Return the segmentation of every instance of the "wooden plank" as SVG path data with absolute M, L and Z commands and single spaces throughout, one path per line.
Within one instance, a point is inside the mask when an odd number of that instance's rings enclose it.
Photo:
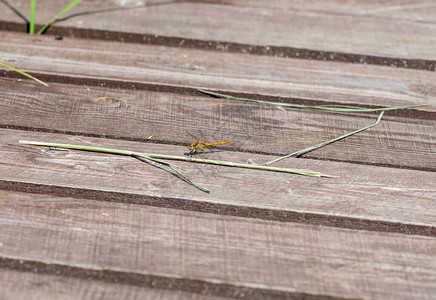
M 391 19 L 391 18 L 403 20 L 434 23 L 436 10 L 436 4 L 432 2 L 422 2 L 414 0 L 389 0 L 381 2 L 376 0 L 362 1 L 335 1 L 313 0 L 297 0 L 293 1 L 273 0 L 268 1 L 256 0 L 246 0 L 242 2 L 237 0 L 188 0 L 192 2 L 204 2 L 245 7 L 254 7 L 275 9 L 288 10 L 295 10 L 301 12 L 313 12 L 329 14 L 333 15 L 337 14 L 350 16 L 373 17 L 377 17 L 385 19 Z
M 39 73 L 43 77 L 47 74 L 53 74 L 68 83 L 68 75 L 86 82 L 86 78 L 107 79 L 140 83 L 156 83 L 169 85 L 218 90 L 230 92 L 258 94 L 291 98 L 296 102 L 315 100 L 353 105 L 358 104 L 385 106 L 403 106 L 434 102 L 436 90 L 436 72 L 431 72 L 416 70 L 396 69 L 378 66 L 304 60 L 275 57 L 263 57 L 234 53 L 220 53 L 213 51 L 146 45 L 105 41 L 90 41 L 86 39 L 65 38 L 61 41 L 54 40 L 52 36 L 40 36 L 36 38 L 27 34 L 11 32 L 2 32 L 0 36 L 0 51 L 2 60 L 22 70 Z M 431 106 L 422 109 L 436 112 L 436 106 Z M 46 78 L 51 81 L 57 78 Z
M 74 85 L 51 84 L 51 88 L 24 83 L 18 83 L 12 88 L 12 81 L 0 81 L 0 88 L 6 91 L 3 95 L 0 114 L 2 127 L 25 128 L 45 131 L 78 134 L 92 136 L 104 136 L 141 141 L 145 141 L 152 135 L 152 141 L 187 145 L 193 142 L 187 131 L 204 139 L 215 141 L 222 140 L 232 140 L 231 144 L 221 148 L 282 156 L 334 138 L 374 123 L 378 115 L 334 114 L 310 110 L 286 109 L 265 104 L 247 103 L 213 98 L 191 91 L 184 95 L 178 93 L 164 92 L 172 88 L 147 86 L 146 89 L 164 90 L 160 92 L 132 89 L 129 82 L 122 88 L 91 87 Z M 411 118 L 395 116 L 388 113 L 374 130 L 367 131 L 306 155 L 309 158 L 314 158 L 435 171 L 436 136 L 434 113 L 427 113 L 413 109 Z
M 69 276 L 114 281 L 118 278 L 123 283 L 131 279 L 134 286 L 141 282 L 142 287 L 148 287 L 153 281 L 156 287 L 174 288 L 180 286 L 181 290 L 227 297 L 229 292 L 243 299 L 291 299 L 295 298 L 318 299 L 356 298 L 361 299 L 428 299 L 436 293 L 436 263 L 433 259 L 436 239 L 432 238 L 360 231 L 231 217 L 125 204 L 109 203 L 87 199 L 59 197 L 2 191 L 0 198 L 2 209 L 0 240 L 3 244 L 1 248 L 1 265 L 20 271 L 27 269 L 51 275 Z
M 18 145 L 18 140 L 35 140 L 107 147 L 154 153 L 179 155 L 185 151 L 182 146 L 161 145 L 133 142 L 11 130 L 1 130 L 0 173 L 0 188 L 12 190 L 77 197 L 87 197 L 104 201 L 139 204 L 253 218 L 361 229 L 436 236 L 436 212 L 434 204 L 436 189 L 434 185 L 436 173 L 378 167 L 304 159 L 292 159 L 282 162 L 279 166 L 314 170 L 338 176 L 338 178 L 316 178 L 235 168 L 176 163 L 186 169 L 191 179 L 211 190 L 210 195 L 198 190 L 164 170 L 128 157 L 110 156 L 105 154 L 76 151 L 57 151 L 44 148 Z M 245 163 L 258 163 L 267 160 L 266 156 L 226 151 L 209 153 L 204 157 Z
M 88 278 L 76 278 L 69 276 L 52 275 L 40 273 L 21 272 L 14 270 L 2 269 L 0 273 L 0 291 L 4 300 L 26 300 L 30 299 L 63 300 L 72 300 L 81 299 L 85 300 L 104 299 L 127 299 L 131 300 L 138 299 L 175 299 L 197 300 L 208 299 L 213 300 L 228 299 L 225 298 L 171 290 L 166 290 L 106 282 L 102 280 L 91 280 Z
M 231 44 L 216 44 L 217 47 L 231 47 L 241 45 L 277 47 L 292 49 L 287 55 L 294 56 L 298 55 L 311 57 L 323 60 L 350 60 L 389 65 L 393 64 L 408 67 L 426 68 L 434 70 L 435 66 L 434 60 L 436 28 L 434 22 L 411 22 L 406 20 L 385 18 L 374 16 L 353 16 L 313 11 L 305 11 L 226 5 L 211 3 L 185 1 L 169 2 L 159 1 L 135 8 L 124 8 L 115 3 L 97 2 L 84 2 L 71 13 L 72 17 L 66 17 L 59 26 L 80 30 L 76 34 L 83 28 L 105 31 L 107 36 L 111 34 L 107 32 L 120 32 L 138 34 L 147 34 L 150 38 L 154 36 L 175 37 L 183 44 L 182 40 L 195 44 L 201 41 L 220 41 Z M 39 7 L 38 14 L 41 20 L 50 20 L 68 1 L 56 1 L 52 0 Z M 22 18 L 2 3 L 5 12 L 2 16 L 3 21 L 23 22 Z M 29 11 L 29 4 L 26 0 L 14 1 L 14 6 L 18 10 Z M 278 52 L 287 53 L 286 49 L 273 49 Z M 255 51 L 270 51 L 270 48 L 260 49 Z M 298 49 L 311 49 L 307 53 Z M 392 61 L 392 57 L 405 59 Z M 81 31 L 88 36 L 93 33 Z M 341 54 L 357 54 L 358 56 L 343 55 Z M 63 31 L 66 35 L 69 29 Z M 251 47 L 242 47 L 249 50 Z
M 362 1 L 334 1 L 312 0 L 296 0 L 291 2 L 280 0 L 272 0 L 268 1 L 258 0 L 246 0 L 242 2 L 237 0 L 179 0 L 176 2 L 185 2 L 244 7 L 269 9 L 292 10 L 302 12 L 315 12 L 329 14 L 339 14 L 351 16 L 367 16 L 378 17 L 388 19 L 392 18 L 411 21 L 424 21 L 432 23 L 436 12 L 436 5 L 431 2 L 421 2 L 414 0 L 389 0 L 381 2 L 376 0 Z M 105 3 L 105 5 L 109 5 L 108 10 L 125 7 L 126 8 L 144 5 L 148 6 L 169 4 L 164 0 L 154 0 L 146 3 L 142 3 L 138 1 L 133 1 Z M 55 4 L 60 8 L 66 5 L 68 1 L 48 1 L 44 3 L 38 4 L 38 8 L 47 14 L 51 4 Z M 23 1 L 15 1 L 11 6 L 19 11 L 24 13 L 28 7 L 28 3 Z M 93 3 L 88 1 L 75 8 L 79 11 L 85 7 L 93 8 L 100 7 L 101 3 Z M 2 3 L 8 6 L 6 1 Z

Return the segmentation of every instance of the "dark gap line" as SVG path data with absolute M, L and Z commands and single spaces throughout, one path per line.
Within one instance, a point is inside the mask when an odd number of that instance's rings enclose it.
M 140 138 L 129 137 L 113 135 L 102 135 L 67 131 L 43 128 L 20 126 L 4 124 L 0 124 L 0 129 L 18 130 L 22 131 L 37 132 L 69 135 L 95 138 L 99 138 L 130 141 L 166 145 L 187 146 L 186 143 L 182 143 L 171 141 L 155 139 L 151 140 Z M 435 172 L 436 168 L 429 166 L 414 167 L 382 163 L 374 163 L 362 161 L 347 160 L 341 159 L 318 157 L 312 154 L 306 154 L 298 158 L 303 159 L 309 159 L 334 162 L 349 163 L 360 165 L 367 165 L 371 166 L 410 170 L 416 171 Z M 243 153 L 247 153 L 280 157 L 289 154 L 279 153 L 273 153 L 264 151 L 241 149 L 230 147 L 222 147 L 219 149 L 223 150 Z
M 258 55 L 306 59 L 324 61 L 378 65 L 421 70 L 436 71 L 436 60 L 414 59 L 409 59 L 379 56 L 336 52 L 332 51 L 324 51 L 300 48 L 262 45 L 264 46 L 212 40 L 205 40 L 176 37 L 162 36 L 151 34 L 144 34 L 121 32 L 102 30 L 70 27 L 52 26 L 47 30 L 47 34 L 89 39 L 105 40 L 132 43 L 169 46 L 174 47 L 195 49 L 210 50 L 223 52 L 244 53 Z M 0 21 L 0 30 L 22 32 L 26 32 L 26 25 L 14 22 Z M 43 25 L 35 25 L 35 31 L 40 29 Z
M 95 87 L 117 89 L 145 90 L 151 92 L 172 93 L 182 95 L 187 95 L 206 98 L 214 96 L 209 96 L 199 92 L 198 88 L 165 84 L 136 82 L 97 78 L 91 78 L 75 77 L 67 75 L 49 74 L 44 73 L 30 72 L 30 74 L 43 81 L 64 84 L 68 84 L 80 86 Z M 207 89 L 209 91 L 222 94 L 227 94 L 235 97 L 246 98 L 271 102 L 287 103 L 312 106 L 321 105 L 344 105 L 374 109 L 387 107 L 372 105 L 366 105 L 351 103 L 344 103 L 332 101 L 325 101 L 313 99 L 307 99 L 291 97 L 271 96 L 262 94 L 258 94 L 239 92 L 230 92 L 221 90 Z M 436 112 L 414 109 L 403 109 L 385 112 L 387 116 L 394 117 L 401 117 L 411 119 L 436 120 Z M 23 79 L 17 72 L 6 70 L 0 70 L 0 77 L 18 80 Z M 325 112 L 328 113 L 341 113 L 339 112 Z M 361 114 L 372 114 L 370 113 L 358 113 Z
M 6 124 L 0 124 L 0 128 L 2 129 L 17 130 L 33 132 L 49 133 L 58 134 L 62 134 L 74 136 L 81 136 L 86 137 L 99 138 L 119 140 L 132 141 L 146 143 L 162 144 L 171 145 L 175 145 L 186 146 L 185 144 L 162 140 L 157 140 L 155 139 L 151 140 L 144 138 L 137 138 L 105 134 L 97 134 L 77 132 L 72 131 L 60 130 L 44 128 L 33 127 L 12 125 Z
M 35 194 L 50 195 L 83 199 L 90 199 L 99 201 L 119 203 L 124 203 L 190 211 L 220 215 L 284 222 L 349 229 L 402 234 L 436 237 L 436 227 L 432 226 L 411 224 L 406 224 L 397 222 L 381 221 L 339 216 L 320 214 L 291 211 L 268 209 L 252 207 L 245 207 L 234 205 L 211 203 L 203 201 L 195 201 L 184 199 L 177 199 L 144 195 L 140 195 L 121 192 L 116 192 L 100 191 L 83 188 L 74 188 L 59 186 L 3 180 L 0 180 L 0 189 Z
M 360 165 L 380 167 L 409 170 L 429 172 L 436 172 L 436 165 L 435 167 L 429 166 L 411 167 L 405 166 L 386 163 L 378 163 L 359 161 L 347 160 L 332 158 L 325 158 L 314 156 L 313 154 L 316 150 L 312 152 L 311 151 L 312 155 L 310 155 L 306 154 L 298 158 L 302 158 L 332 162 L 349 163 Z M 276 156 L 280 157 L 285 155 L 287 154 L 275 154 Z M 270 153 L 269 153 L 265 153 L 268 155 L 275 155 Z
M 351 299 L 340 297 L 340 298 L 327 295 L 317 295 L 299 292 L 288 292 L 277 290 L 262 288 L 247 287 L 242 285 L 235 285 L 223 283 L 215 283 L 204 280 L 191 279 L 141 273 L 137 272 L 112 270 L 108 268 L 97 269 L 80 267 L 54 263 L 47 263 L 34 260 L 3 257 L 0 256 L 0 269 L 5 269 L 40 274 L 59 276 L 89 280 L 95 280 L 115 284 L 123 284 L 168 290 L 190 292 L 202 295 L 207 295 L 239 299 L 248 299 L 261 300 L 265 299 L 292 300 L 302 299 L 311 300 L 322 300 Z

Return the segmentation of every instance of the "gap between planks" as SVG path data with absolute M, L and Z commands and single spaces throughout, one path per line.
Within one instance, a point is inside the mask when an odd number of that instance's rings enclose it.
M 411 69 L 432 71 L 436 71 L 436 61 L 432 60 L 420 59 L 395 58 L 393 57 L 357 54 L 341 52 L 327 51 L 322 51 L 302 48 L 271 46 L 262 46 L 251 44 L 244 44 L 233 42 L 194 39 L 164 36 L 160 36 L 155 34 L 140 34 L 92 29 L 69 27 L 54 26 L 47 31 L 46 35 L 56 36 L 60 35 L 69 37 L 111 41 L 152 45 L 157 45 L 190 49 L 197 49 L 219 51 L 231 53 L 241 53 L 254 55 L 313 60 L 349 63 L 375 65 Z M 0 21 L 0 30 L 7 31 L 25 32 L 23 24 L 10 22 Z M 35 25 L 35 31 L 41 29 L 43 25 Z
M 377 114 L 337 114 L 298 109 L 285 109 L 265 104 L 247 103 L 210 97 L 199 93 L 192 88 L 180 91 L 176 86 L 174 92 L 169 93 L 159 91 L 161 86 L 150 85 L 150 89 L 157 91 L 91 87 L 62 84 L 54 84 L 48 89 L 25 82 L 15 83 L 14 89 L 6 89 L 1 111 L 2 121 L 1 127 L 99 137 L 107 137 L 125 140 L 148 141 L 150 136 L 154 142 L 189 145 L 193 142 L 185 131 L 190 131 L 200 139 L 229 140 L 234 142 L 220 148 L 244 152 L 270 154 L 281 156 L 319 143 L 374 123 Z M 401 114 L 410 114 L 408 118 L 392 115 L 387 113 L 377 127 L 305 155 L 306 158 L 343 161 L 364 164 L 429 171 L 434 171 L 436 167 L 432 154 L 435 150 L 434 112 L 426 112 L 418 110 L 407 110 Z M 0 86 L 8 87 L 11 83 L 0 81 Z
M 338 102 L 348 105 L 403 106 L 433 102 L 436 77 L 436 73 L 416 70 L 399 70 L 385 67 L 304 60 L 274 57 L 264 57 L 260 60 L 258 56 L 233 53 L 219 53 L 212 51 L 189 49 L 180 50 L 176 48 L 104 41 L 91 41 L 75 38 L 66 38 L 58 42 L 47 36 L 39 36 L 36 40 L 29 35 L 5 32 L 0 37 L 0 46 L 3 50 L 2 57 L 8 61 L 14 61 L 14 66 L 39 76 L 47 76 L 48 81 L 77 80 L 84 84 L 87 78 L 94 78 L 92 85 L 99 84 L 95 79 L 101 79 L 104 85 L 107 79 L 115 87 L 131 82 L 134 88 L 137 84 L 141 88 L 141 83 L 162 86 L 185 87 L 229 91 L 254 95 L 277 96 L 284 100 L 291 98 L 300 101 Z M 421 109 L 426 110 L 436 110 L 430 106 Z M 67 77 L 57 79 L 56 76 Z
M 167 173 L 132 158 L 80 151 L 51 151 L 46 148 L 18 145 L 19 139 L 50 140 L 54 142 L 61 140 L 68 144 L 96 145 L 142 152 L 169 154 L 184 151 L 178 146 L 146 144 L 134 142 L 7 130 L 0 130 L 2 145 L 0 153 L 0 170 L 5 171 L 0 178 L 0 188 L 39 194 L 50 194 L 65 197 L 77 197 L 94 198 L 101 201 L 137 204 L 259 219 L 320 225 L 364 230 L 393 232 L 413 235 L 436 236 L 435 213 L 432 199 L 436 192 L 434 185 L 436 173 L 364 166 L 307 159 L 288 159 L 279 166 L 314 170 L 339 176 L 339 178 L 311 178 L 303 176 L 259 171 L 181 163 L 193 180 L 211 189 L 210 195 L 198 191 L 193 187 Z M 214 152 L 206 154 L 217 159 L 239 162 L 264 160 L 269 157 L 245 153 Z
M 199 90 L 203 87 L 193 87 L 181 85 L 173 85 L 160 83 L 118 80 L 115 79 L 74 76 L 67 74 L 49 74 L 45 72 L 31 72 L 31 75 L 47 83 L 54 83 L 62 85 L 69 85 L 78 89 L 91 88 L 104 88 L 116 90 L 146 91 L 150 92 L 169 93 L 181 95 L 196 96 L 200 96 L 213 99 L 215 97 L 203 94 Z M 292 104 L 312 106 L 323 105 L 346 105 L 371 109 L 386 108 L 391 106 L 382 105 L 371 103 L 348 103 L 341 101 L 335 101 L 312 98 L 308 98 L 288 97 L 254 93 L 212 89 L 207 88 L 206 91 L 238 97 L 271 102 L 288 103 Z M 413 119 L 434 120 L 436 112 L 431 105 L 427 107 L 395 110 L 387 112 L 389 116 Z M 22 84 L 30 86 L 34 86 L 33 81 L 20 77 L 15 71 L 0 70 L 0 76 L 18 85 Z M 426 102 L 415 103 L 409 105 L 416 105 L 430 103 L 431 99 Z M 45 92 L 56 92 L 56 88 L 49 88 Z M 0 83 L 1 87 L 7 89 L 8 83 Z M 39 91 L 44 92 L 44 89 L 38 89 Z
M 256 288 L 249 285 L 236 285 L 220 283 L 215 280 L 210 281 L 157 275 L 135 272 L 131 272 L 109 268 L 92 268 L 85 266 L 72 266 L 65 263 L 52 263 L 44 261 L 39 261 L 5 256 L 0 253 L 0 269 L 12 270 L 20 272 L 20 278 L 30 276 L 22 273 L 33 273 L 39 276 L 48 275 L 54 275 L 58 281 L 60 277 L 79 279 L 93 284 L 116 284 L 118 288 L 126 289 L 126 285 L 130 286 L 129 289 L 133 287 L 152 288 L 146 292 L 147 297 L 155 293 L 154 297 L 165 291 L 165 300 L 169 296 L 179 299 L 184 294 L 187 299 L 196 299 L 200 300 L 204 297 L 217 300 L 234 299 L 262 300 L 267 299 L 287 300 L 292 299 L 320 300 L 353 299 L 356 298 L 336 297 L 325 295 L 314 295 L 307 293 L 289 292 L 271 289 L 266 286 Z M 170 291 L 181 292 L 173 296 Z M 112 286 L 105 285 L 105 288 L 111 290 Z M 216 297 L 210 298 L 206 296 L 214 296 Z M 95 293 L 92 299 L 95 299 Z M 118 289 L 117 293 L 121 293 Z M 196 296 L 199 293 L 200 297 Z
M 205 201 L 193 201 L 193 199 L 173 198 L 168 198 L 164 196 L 140 195 L 132 193 L 112 192 L 100 190 L 59 186 L 51 184 L 38 184 L 26 182 L 4 180 L 0 180 L 0 189 L 4 190 L 62 197 L 85 198 L 106 202 L 131 204 L 176 209 L 220 215 L 272 221 L 286 222 L 351 229 L 356 230 L 361 230 L 425 236 L 436 237 L 436 226 L 426 225 L 410 224 L 402 222 L 397 222 L 378 220 L 372 220 L 368 218 L 342 216 L 326 213 L 314 213 L 295 210 L 263 208 L 238 205 L 229 205 L 222 203 L 216 203 Z
M 152 299 L 157 300 L 227 300 L 227 298 L 205 295 L 198 293 L 192 293 L 175 290 L 163 289 L 127 284 L 107 282 L 103 276 L 93 281 L 89 278 L 79 278 L 71 276 L 63 276 L 57 275 L 65 272 L 65 265 L 63 271 L 55 272 L 55 274 L 47 274 L 33 270 L 27 271 L 8 269 L 14 263 L 10 263 L 0 271 L 0 288 L 3 299 L 18 300 L 18 299 L 73 300 L 82 299 L 80 300 L 110 299 L 117 300 L 121 299 L 136 300 Z M 38 268 L 38 271 L 56 269 L 48 267 L 46 268 Z M 21 264 L 28 266 L 31 262 L 22 260 Z M 0 254 L 0 265 L 4 266 L 6 263 L 2 259 Z
M 2 267 L 25 272 L 38 272 L 80 278 L 169 289 L 176 289 L 222 296 L 238 296 L 243 299 L 269 297 L 293 297 L 312 296 L 316 299 L 321 296 L 336 298 L 363 298 L 367 297 L 389 299 L 424 299 L 433 293 L 436 287 L 432 280 L 436 275 L 432 256 L 435 242 L 434 238 L 342 229 L 308 225 L 265 221 L 126 204 L 102 202 L 88 199 L 66 198 L 2 191 L 0 195 L 2 206 L 2 228 L 0 232 Z
M 312 59 L 344 61 L 375 64 L 392 65 L 402 67 L 435 70 L 435 61 L 430 59 L 432 50 L 427 40 L 432 38 L 433 23 L 429 22 L 409 21 L 374 16 L 344 15 L 316 11 L 312 5 L 307 5 L 302 11 L 221 5 L 217 3 L 182 1 L 166 1 L 159 3 L 148 3 L 140 7 L 128 9 L 128 19 L 124 8 L 119 6 L 108 7 L 99 3 L 83 3 L 79 6 L 82 12 L 65 17 L 47 31 L 49 33 L 71 35 L 82 37 L 146 43 L 156 43 L 181 47 L 200 47 L 228 51 L 287 56 Z M 3 23 L 0 28 L 11 30 L 25 30 L 23 25 L 14 21 L 20 20 L 8 7 L 3 17 Z M 40 16 L 55 14 L 54 8 L 49 5 L 40 9 Z M 414 44 L 413 51 L 399 46 L 412 40 Z M 27 7 L 28 2 L 21 0 L 21 7 Z M 319 36 L 323 36 L 325 43 L 319 43 Z M 143 16 L 144 12 L 149 13 L 145 21 Z M 78 26 L 75 22 L 78 18 L 82 24 Z M 380 53 L 385 55 L 372 55 L 368 53 Z M 98 12 L 106 12 L 101 17 Z M 63 21 L 65 27 L 58 26 Z M 350 34 L 350 30 L 359 34 Z

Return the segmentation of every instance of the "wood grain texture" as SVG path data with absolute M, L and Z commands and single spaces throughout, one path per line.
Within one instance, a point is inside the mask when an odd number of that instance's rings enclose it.
M 293 1 L 273 0 L 268 1 L 256 0 L 246 0 L 242 2 L 237 0 L 185 0 L 189 2 L 205 2 L 209 3 L 229 5 L 245 7 L 254 7 L 275 9 L 288 10 L 293 10 L 306 13 L 311 12 L 324 13 L 333 15 L 338 14 L 352 16 L 364 16 L 379 17 L 385 19 L 396 19 L 412 21 L 427 22 L 434 23 L 436 12 L 436 5 L 432 2 L 425 2 L 414 0 L 389 0 L 381 2 L 377 0 L 360 1 L 348 0 L 339 1 L 335 0 L 297 0 Z
M 74 300 L 81 299 L 85 300 L 106 299 L 120 300 L 118 299 L 139 300 L 149 299 L 164 300 L 223 300 L 227 298 L 203 295 L 196 293 L 192 293 L 177 291 L 143 287 L 133 285 L 110 283 L 100 280 L 91 280 L 88 278 L 81 279 L 68 276 L 51 275 L 40 272 L 33 273 L 6 269 L 1 269 L 0 276 L 0 290 L 3 300 L 36 300 L 40 299 L 53 300 Z
M 282 156 L 334 138 L 374 123 L 378 115 L 337 114 L 308 110 L 288 109 L 264 104 L 248 103 L 213 98 L 198 93 L 183 95 L 178 93 L 158 92 L 144 90 L 120 89 L 58 84 L 52 84 L 50 89 L 27 82 L 17 83 L 12 87 L 12 81 L 2 80 L 0 86 L 3 91 L 0 115 L 2 127 L 26 128 L 32 130 L 99 136 L 145 141 L 151 136 L 155 142 L 189 145 L 193 142 L 187 131 L 207 141 L 231 140 L 232 144 L 222 145 L 222 149 L 263 153 Z M 429 120 L 386 115 L 378 126 L 373 130 L 366 131 L 306 155 L 306 157 L 377 165 L 390 166 L 432 171 L 436 170 L 436 123 L 432 117 L 433 112 L 428 115 Z
M 436 49 L 436 4 L 409 0 L 361 1 L 202 0 L 198 1 L 83 1 L 48 31 L 47 37 L 23 35 L 29 0 L 1 0 L 0 31 L 0 47 L 0 61 L 36 75 L 50 84 L 50 89 L 19 78 L 15 72 L 0 71 L 0 298 L 20 299 L 228 299 L 431 299 L 436 293 L 436 205 L 436 106 L 387 114 L 374 130 L 370 130 L 297 159 L 282 161 L 275 166 L 309 169 L 338 176 L 334 178 L 312 178 L 295 175 L 177 162 L 193 181 L 212 190 L 211 194 L 202 193 L 164 168 L 129 157 L 19 145 L 18 139 L 88 145 L 174 155 L 188 155 L 186 145 L 193 142 L 186 130 L 206 141 L 232 140 L 229 144 L 198 155 L 205 158 L 259 164 L 374 123 L 377 114 L 332 114 L 211 98 L 198 93 L 198 87 L 268 100 L 308 104 L 339 104 L 384 107 L 435 102 L 436 91 Z M 37 22 L 41 24 L 53 17 L 69 0 L 37 2 Z
M 42 133 L 22 132 L 14 130 L 1 130 L 1 156 L 0 171 L 1 188 L 6 189 L 70 196 L 83 194 L 87 197 L 104 201 L 139 204 L 253 218 L 372 230 L 436 236 L 436 213 L 434 205 L 436 173 L 357 165 L 306 159 L 292 159 L 282 162 L 279 166 L 314 170 L 338 176 L 338 178 L 316 178 L 235 168 L 177 163 L 186 169 L 191 179 L 211 190 L 210 195 L 199 191 L 168 172 L 132 158 L 77 151 L 59 151 L 38 147 L 18 145 L 18 139 L 35 140 L 107 147 L 154 153 L 179 155 L 186 151 L 184 147 L 103 139 L 79 137 Z M 258 163 L 266 160 L 267 156 L 229 152 L 206 153 L 207 158 L 246 163 Z
M 137 83 L 154 83 L 197 88 L 250 93 L 301 99 L 300 101 L 314 100 L 355 105 L 402 106 L 436 102 L 436 72 L 415 70 L 397 69 L 379 66 L 316 61 L 242 54 L 158 46 L 69 38 L 65 38 L 61 41 L 54 40 L 52 36 L 42 36 L 36 37 L 21 33 L 3 32 L 0 35 L 0 51 L 2 60 L 22 70 L 43 74 L 51 74 L 68 79 L 69 76 L 85 81 L 90 77 L 97 79 L 107 79 Z M 436 112 L 436 106 L 431 106 L 422 109 Z
M 219 41 L 249 45 L 255 45 L 285 47 L 296 49 L 311 49 L 319 52 L 347 53 L 388 58 L 393 57 L 408 59 L 416 59 L 429 60 L 434 71 L 435 36 L 436 28 L 435 22 L 412 22 L 408 20 L 378 17 L 377 14 L 368 16 L 337 14 L 313 10 L 293 10 L 248 6 L 221 5 L 216 3 L 181 1 L 160 1 L 133 8 L 124 8 L 113 2 L 90 1 L 84 2 L 60 22 L 57 26 L 143 34 L 172 37 L 202 41 Z M 50 20 L 68 1 L 47 1 L 39 7 L 39 17 L 43 20 Z M 5 12 L 1 19 L 6 21 L 23 22 L 22 18 L 1 3 Z M 15 10 L 29 11 L 27 0 L 14 1 Z
M 0 197 L 2 208 L 0 238 L 3 245 L 0 249 L 2 260 L 7 260 L 13 268 L 20 269 L 19 259 L 24 267 L 32 262 L 43 262 L 47 268 L 40 270 L 46 273 L 51 264 L 63 277 L 65 268 L 82 269 L 83 279 L 92 276 L 93 272 L 115 272 L 123 283 L 122 276 L 155 276 L 157 287 L 166 279 L 185 280 L 185 290 L 197 288 L 191 283 L 202 282 L 211 289 L 202 292 L 214 294 L 214 287 L 224 284 L 248 292 L 238 298 L 251 299 L 266 299 L 271 297 L 259 298 L 255 292 L 263 292 L 267 296 L 274 292 L 282 293 L 278 299 L 308 293 L 307 299 L 319 299 L 323 297 L 387 299 L 429 299 L 436 291 L 436 266 L 433 258 L 436 240 L 432 238 L 350 230 L 239 218 L 117 203 L 108 203 L 86 199 L 63 198 L 2 191 Z

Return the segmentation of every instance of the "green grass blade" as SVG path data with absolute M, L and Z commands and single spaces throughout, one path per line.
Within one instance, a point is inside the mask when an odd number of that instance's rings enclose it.
M 49 27 L 59 18 L 68 11 L 80 2 L 82 0 L 73 0 L 65 7 L 42 28 L 38 31 L 37 35 L 39 35 L 43 33 Z
M 171 167 L 175 172 L 185 180 L 201 190 L 206 192 L 210 191 L 195 184 L 187 177 L 180 172 L 180 168 L 176 166 L 160 160 L 163 159 L 183 161 L 207 164 L 211 164 L 224 166 L 263 170 L 267 171 L 282 172 L 315 177 L 336 177 L 333 176 L 310 170 L 287 168 L 280 168 L 256 165 L 243 164 L 224 161 L 207 160 L 189 157 L 174 156 L 157 154 L 132 152 L 132 151 L 116 149 L 105 148 L 85 146 L 66 144 L 51 143 L 19 140 L 19 143 L 22 144 L 40 146 L 52 147 L 70 149 L 88 151 L 106 153 L 146 158 Z
M 181 178 L 202 191 L 210 194 L 210 190 L 199 185 L 195 183 L 185 175 L 181 172 L 181 168 L 170 163 L 154 158 L 151 157 L 142 153 L 138 153 L 134 152 L 133 151 L 132 156 L 145 158 L 158 163 L 165 165 L 169 167 L 181 177 Z
M 26 73 L 15 68 L 2 63 L 0 63 L 0 66 L 2 66 L 23 75 L 36 81 L 39 83 L 48 87 L 48 85 L 42 81 Z
M 20 144 L 43 146 L 61 148 L 79 150 L 106 153 L 144 158 L 164 165 L 169 167 L 181 177 L 181 178 L 202 191 L 207 193 L 211 192 L 209 190 L 195 183 L 185 175 L 182 173 L 181 168 L 175 165 L 158 159 L 149 154 L 145 153 L 141 153 L 124 150 L 116 149 L 105 148 L 84 146 L 76 145 L 63 144 L 51 143 L 35 142 L 29 141 L 19 141 Z M 153 156 L 159 157 L 159 155 L 155 155 Z
M 34 34 L 35 16 L 36 4 L 36 0 L 31 0 L 30 20 L 29 23 L 29 34 Z
M 210 160 L 188 157 L 165 155 L 160 154 L 144 153 L 140 153 L 124 150 L 105 148 L 85 146 L 65 144 L 50 143 L 29 141 L 19 141 L 20 144 L 62 148 L 80 150 L 98 152 L 115 154 L 131 156 L 139 156 L 138 154 L 144 155 L 148 156 L 152 158 L 174 160 L 216 165 L 232 167 L 238 167 L 243 168 L 264 170 L 269 171 L 282 172 L 302 175 L 316 177 L 335 177 L 335 176 L 323 174 L 318 172 L 304 169 L 282 168 L 271 167 L 259 165 L 254 165 L 235 163 L 227 161 L 222 161 Z
M 406 106 L 391 107 L 385 108 L 378 108 L 374 109 L 358 107 L 351 106 L 333 105 L 323 105 L 315 106 L 303 105 L 287 103 L 274 102 L 244 98 L 236 97 L 204 90 L 198 90 L 202 93 L 215 97 L 241 101 L 260 103 L 279 106 L 295 108 L 308 109 L 313 109 L 329 111 L 338 112 L 374 112 L 396 110 L 421 107 L 436 105 L 436 102 L 434 103 Z
M 382 111 L 379 116 L 376 122 L 375 123 L 347 134 L 341 136 L 325 142 L 318 144 L 290 154 L 265 163 L 265 165 L 269 165 L 270 164 L 289 157 L 297 157 L 302 155 L 308 152 L 312 151 L 330 144 L 358 133 L 378 125 L 384 113 L 384 111 Z

